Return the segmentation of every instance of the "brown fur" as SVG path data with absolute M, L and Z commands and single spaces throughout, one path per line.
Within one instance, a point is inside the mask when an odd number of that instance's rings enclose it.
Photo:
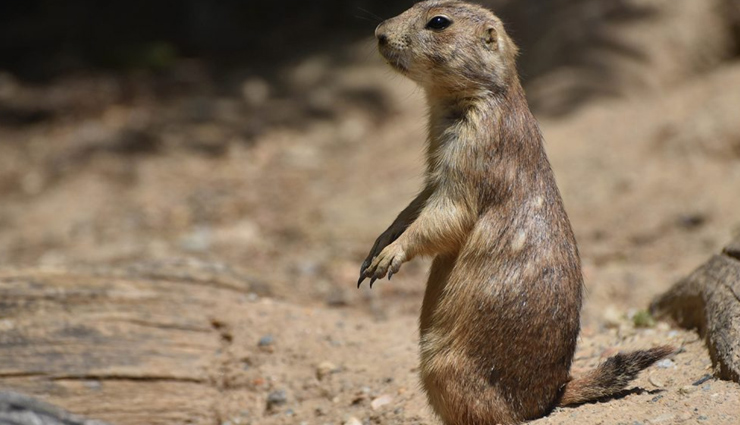
M 447 425 L 511 424 L 543 416 L 558 404 L 572 404 L 616 394 L 641 369 L 670 353 L 666 348 L 616 356 L 584 378 L 571 380 L 569 372 L 577 341 L 583 284 L 576 243 L 545 152 L 541 132 L 527 105 L 515 68 L 517 50 L 497 17 L 483 7 L 456 1 L 426 1 L 383 23 L 375 30 L 381 53 L 395 69 L 417 82 L 425 91 L 429 105 L 429 132 L 425 188 L 377 240 L 361 269 L 360 283 L 366 277 L 373 280 L 398 272 L 402 263 L 420 255 L 434 257 L 420 317 L 421 347 L 421 380 L 433 408 Z M 443 14 L 453 23 L 441 31 L 425 27 L 430 19 Z
M 647 350 L 642 350 L 625 353 L 618 353 L 593 370 L 583 376 L 572 380 L 567 384 L 560 402 L 562 406 L 579 404 L 611 396 L 623 390 L 628 383 L 637 376 L 639 372 L 661 359 L 674 353 L 674 348 L 669 346 L 662 346 Z

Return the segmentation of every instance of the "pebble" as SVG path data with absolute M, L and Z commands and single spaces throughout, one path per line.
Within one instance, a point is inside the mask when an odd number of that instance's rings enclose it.
M 649 401 L 653 403 L 654 403 L 658 401 L 663 398 L 663 395 L 658 395 L 654 397 Z
M 658 388 L 660 388 L 664 387 L 663 383 L 658 380 L 658 379 L 651 375 L 651 376 L 648 377 L 648 381 L 653 385 Z
M 371 401 L 371 408 L 374 410 L 378 410 L 379 408 L 392 402 L 393 398 L 393 397 L 387 394 L 385 394 L 376 398 Z
M 262 337 L 261 337 L 258 343 L 259 348 L 260 347 L 265 347 L 273 345 L 274 339 L 272 335 L 266 335 Z
M 695 386 L 694 386 L 688 385 L 680 388 L 678 391 L 680 394 L 684 394 L 685 395 L 690 394 L 698 390 L 697 389 Z
M 267 398 L 267 410 L 273 410 L 275 407 L 283 405 L 287 403 L 287 395 L 285 390 L 278 390 L 270 393 Z
M 334 364 L 330 362 L 326 361 L 319 364 L 316 369 L 316 375 L 318 380 L 323 380 L 327 376 L 331 374 L 339 372 L 340 369 Z
M 661 360 L 656 363 L 656 367 L 666 369 L 671 368 L 675 368 L 676 366 L 675 362 L 670 359 L 665 359 Z
M 697 417 L 697 420 L 704 421 L 704 420 L 708 420 L 708 417 L 703 415 L 701 415 Z
M 345 425 L 362 425 L 362 423 L 358 418 L 354 417 L 350 417 L 342 424 Z

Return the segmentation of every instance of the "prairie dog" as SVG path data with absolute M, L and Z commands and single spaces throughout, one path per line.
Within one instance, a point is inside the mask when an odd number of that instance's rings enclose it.
M 616 355 L 583 377 L 573 379 L 569 373 L 577 341 L 583 284 L 577 245 L 543 146 L 542 134 L 528 107 L 516 70 L 517 47 L 506 33 L 500 19 L 484 7 L 459 1 L 421 1 L 403 14 L 379 24 L 375 32 L 380 53 L 394 69 L 416 82 L 425 92 L 429 109 L 426 181 L 420 193 L 377 240 L 361 268 L 359 286 L 366 277 L 373 281 L 398 272 L 403 262 L 418 256 L 434 256 L 420 317 L 420 378 L 431 405 L 446 425 L 514 424 L 548 414 L 555 406 L 577 404 L 612 395 L 622 390 L 639 371 L 675 351 L 667 346 Z

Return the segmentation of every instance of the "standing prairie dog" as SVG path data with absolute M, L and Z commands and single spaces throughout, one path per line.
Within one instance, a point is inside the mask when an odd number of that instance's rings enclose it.
M 434 256 L 420 317 L 420 375 L 431 405 L 446 425 L 477 425 L 514 424 L 548 414 L 556 406 L 582 403 L 618 393 L 643 369 L 674 351 L 666 345 L 648 350 L 617 354 L 583 377 L 573 378 L 569 374 L 578 335 L 583 282 L 576 242 L 543 146 L 543 137 L 529 109 L 514 66 L 517 49 L 496 16 L 483 7 L 459 1 L 430 1 L 420 2 L 407 11 L 378 25 L 375 33 L 381 54 L 393 68 L 422 86 L 429 105 L 427 168 L 424 189 L 377 240 L 361 268 L 359 285 L 365 278 L 378 279 L 397 273 L 403 263 L 417 256 Z

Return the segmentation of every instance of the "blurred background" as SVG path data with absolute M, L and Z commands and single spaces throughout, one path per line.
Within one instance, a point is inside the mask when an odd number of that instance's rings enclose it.
M 241 266 L 265 282 L 263 291 L 301 300 L 345 302 L 358 266 L 372 242 L 414 195 L 421 174 L 424 106 L 421 93 L 408 81 L 388 70 L 375 51 L 372 35 L 375 25 L 412 5 L 410 1 L 247 2 L 232 0 L 65 2 L 33 0 L 0 2 L 0 264 L 106 264 L 186 256 Z M 701 257 L 721 245 L 738 224 L 736 187 L 740 154 L 740 70 L 740 6 L 737 0 L 497 0 L 484 3 L 501 16 L 522 51 L 518 65 L 533 109 L 541 121 L 556 170 L 587 264 L 640 260 L 673 271 L 677 255 Z M 410 263 L 406 275 L 425 270 Z
M 372 35 L 376 24 L 405 10 L 412 2 L 371 0 L 302 2 L 184 1 L 28 1 L 0 2 L 0 264 L 112 264 L 184 257 L 223 262 L 243 268 L 264 283 L 259 291 L 301 302 L 353 303 L 359 293 L 350 290 L 359 264 L 372 242 L 416 193 L 421 175 L 424 110 L 422 95 L 411 83 L 387 69 L 375 51 Z M 740 6 L 737 0 L 497 0 L 486 2 L 504 21 L 521 49 L 519 68 L 533 109 L 543 125 L 550 152 L 586 262 L 608 268 L 632 260 L 660 269 L 661 283 L 693 266 L 692 262 L 719 247 L 738 226 L 740 71 Z M 406 273 L 421 281 L 425 266 L 406 265 Z M 389 291 L 412 292 L 415 303 L 420 286 L 395 285 Z
M 410 82 L 389 70 L 377 54 L 372 37 L 376 24 L 409 8 L 411 1 L 337 0 L 262 2 L 229 0 L 143 1 L 145 0 L 0 1 L 0 265 L 15 267 L 118 267 L 131 264 L 193 262 L 223 265 L 250 277 L 249 293 L 298 306 L 350 312 L 383 321 L 402 320 L 410 335 L 423 292 L 426 261 L 407 263 L 392 283 L 378 282 L 372 291 L 354 289 L 359 266 L 374 240 L 413 197 L 421 184 L 425 114 L 423 94 Z M 548 151 L 579 242 L 588 290 L 584 327 L 598 333 L 627 312 L 643 309 L 651 299 L 723 246 L 740 228 L 740 0 L 493 0 L 484 2 L 502 18 L 521 51 L 519 69 L 531 106 L 543 127 Z

